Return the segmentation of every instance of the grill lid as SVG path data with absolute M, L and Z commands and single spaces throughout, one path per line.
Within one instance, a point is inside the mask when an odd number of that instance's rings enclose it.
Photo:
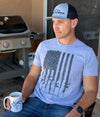
M 19 34 L 30 32 L 29 28 L 24 19 L 20 16 L 0 16 L 0 36 L 1 34 L 0 38 L 2 36 L 4 36 L 17 35 L 15 34 L 19 35 L 17 34 L 21 35 Z

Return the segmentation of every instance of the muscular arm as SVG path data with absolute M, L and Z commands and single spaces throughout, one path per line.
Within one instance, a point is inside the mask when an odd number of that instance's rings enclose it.
M 95 76 L 83 76 L 83 81 L 84 89 L 84 93 L 82 97 L 78 103 L 77 104 L 77 105 L 82 107 L 84 111 L 86 109 L 95 101 L 98 89 L 98 78 Z M 77 112 L 75 108 L 73 109 L 72 110 L 69 114 L 68 114 L 64 117 L 80 117 L 81 116 L 80 113 Z
M 84 92 L 83 96 L 82 97 L 77 105 L 81 106 L 84 110 L 92 104 L 93 104 L 93 103 L 95 100 L 97 95 L 98 87 L 98 78 L 95 76 L 84 76 L 83 78 Z
M 25 80 L 23 85 L 22 92 L 23 98 L 25 98 L 25 99 L 31 95 L 34 89 L 39 77 L 41 71 L 41 67 L 33 65 L 32 66 L 32 67 L 28 75 Z

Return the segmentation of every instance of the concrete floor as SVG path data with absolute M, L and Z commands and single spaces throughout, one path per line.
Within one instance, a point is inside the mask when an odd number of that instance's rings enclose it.
M 24 80 L 25 79 L 19 78 L 12 78 L 14 79 L 4 80 L 0 81 L 0 94 L 1 94 L 0 98 L 1 96 L 0 101 L 0 117 L 4 111 L 3 105 L 2 101 L 4 97 L 8 95 L 10 93 L 14 91 L 21 91 Z M 97 99 L 96 102 L 96 104 L 93 111 L 92 117 L 100 117 L 100 100 Z

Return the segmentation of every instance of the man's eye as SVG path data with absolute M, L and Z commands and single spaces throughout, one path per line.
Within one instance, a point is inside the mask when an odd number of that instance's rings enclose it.
M 63 21 L 59 21 L 59 23 L 63 23 Z

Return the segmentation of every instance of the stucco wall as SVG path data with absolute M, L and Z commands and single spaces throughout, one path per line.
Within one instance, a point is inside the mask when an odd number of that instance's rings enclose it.
M 43 0 L 0 0 L 0 15 L 19 15 L 23 16 L 26 21 L 31 29 L 33 31 L 42 32 L 43 30 L 43 15 L 42 17 L 43 13 Z
M 36 31 L 39 32 L 37 31 L 42 32 L 43 30 L 43 0 L 32 0 L 32 27 L 33 31 Z

